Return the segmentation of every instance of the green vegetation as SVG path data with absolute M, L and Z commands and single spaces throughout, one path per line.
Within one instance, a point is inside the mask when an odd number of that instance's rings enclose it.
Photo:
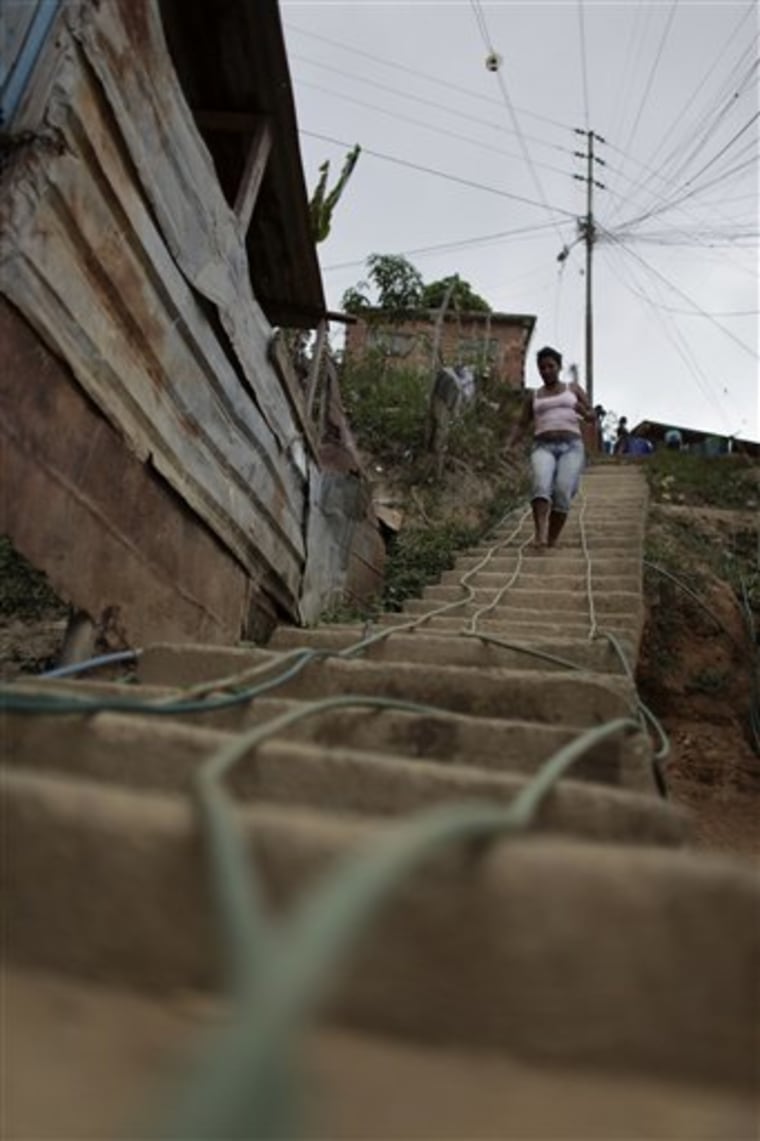
M 36 570 L 16 551 L 7 537 L 0 537 L 0 580 L 2 587 L 0 594 L 0 615 L 13 617 L 21 620 L 39 617 L 43 615 L 61 616 L 67 613 L 67 608 L 54 593 L 45 576 Z
M 443 479 L 434 477 L 434 461 L 426 446 L 428 405 L 431 382 L 430 372 L 390 368 L 383 353 L 376 351 L 343 367 L 341 386 L 348 417 L 360 448 L 377 464 L 406 501 L 404 529 L 389 542 L 385 584 L 382 596 L 360 613 L 341 606 L 322 616 L 322 621 L 350 621 L 369 617 L 384 609 L 399 610 L 407 598 L 419 595 L 425 585 L 438 579 L 443 571 L 452 567 L 458 551 L 479 541 L 512 508 L 525 498 L 524 476 L 504 456 L 504 439 L 521 403 L 520 396 L 495 380 L 481 379 L 476 400 L 451 426 Z
M 425 421 L 430 383 L 430 375 L 419 371 L 388 368 L 387 358 L 379 351 L 369 352 L 360 362 L 344 366 L 341 382 L 342 395 L 349 422 L 360 446 L 367 451 L 379 462 L 385 464 L 409 463 L 412 457 L 419 455 L 424 445 Z
M 759 467 L 742 454 L 709 458 L 698 455 L 667 450 L 659 450 L 649 459 L 644 467 L 654 502 L 675 504 L 708 506 L 736 510 L 757 510 L 760 499 Z
M 414 525 L 403 529 L 394 539 L 390 546 L 385 585 L 380 607 L 385 610 L 401 610 L 406 598 L 420 596 L 424 585 L 437 580 L 442 572 L 453 567 L 457 551 L 472 545 L 480 537 L 479 529 L 452 522 L 434 526 Z
M 382 255 L 374 253 L 367 260 L 367 278 L 345 292 L 342 299 L 342 307 L 347 312 L 356 314 L 370 308 L 377 308 L 390 313 L 396 313 L 440 308 L 448 295 L 448 309 L 463 311 L 491 312 L 491 307 L 486 300 L 473 291 L 469 283 L 455 273 L 425 285 L 420 272 L 402 255 Z M 369 294 L 373 288 L 377 299 L 371 302 Z

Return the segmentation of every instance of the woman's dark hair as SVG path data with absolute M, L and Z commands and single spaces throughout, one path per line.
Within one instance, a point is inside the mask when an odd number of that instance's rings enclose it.
M 537 364 L 539 364 L 543 358 L 548 358 L 553 359 L 557 364 L 560 369 L 562 366 L 562 356 L 557 350 L 549 346 L 546 346 L 538 350 L 536 357 Z

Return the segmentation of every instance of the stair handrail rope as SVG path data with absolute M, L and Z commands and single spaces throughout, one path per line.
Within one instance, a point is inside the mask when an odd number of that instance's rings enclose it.
M 579 515 L 579 528 L 582 548 L 586 563 L 586 588 L 588 604 L 590 628 L 587 641 L 593 641 L 597 635 L 598 631 L 592 581 L 592 564 L 591 555 L 588 543 L 585 525 L 585 514 L 588 501 L 586 495 L 582 492 L 581 499 L 581 509 Z
M 292 1098 L 283 1096 L 282 1082 L 287 1081 L 288 1044 L 320 1002 L 340 963 L 381 907 L 412 872 L 435 855 L 457 843 L 485 843 L 523 831 L 532 824 L 545 797 L 573 764 L 603 740 L 622 732 L 639 730 L 637 720 L 621 717 L 587 731 L 551 756 L 505 809 L 486 802 L 440 806 L 410 815 L 334 864 L 286 918 L 275 925 L 265 919 L 259 901 L 261 897 L 222 780 L 249 751 L 285 727 L 325 709 L 349 705 L 405 707 L 417 711 L 429 707 L 357 695 L 346 695 L 313 702 L 242 734 L 212 754 L 196 773 L 195 788 L 211 863 L 213 893 L 228 970 L 228 988 L 238 1007 L 238 1018 L 215 1034 L 182 1092 L 165 1135 L 207 1141 L 230 1135 L 262 1139 L 293 1134 L 292 1123 L 277 1119 L 291 1108 Z

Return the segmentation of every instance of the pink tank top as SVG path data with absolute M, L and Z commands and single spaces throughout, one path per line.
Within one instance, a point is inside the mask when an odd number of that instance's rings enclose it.
M 577 396 L 567 385 L 563 385 L 562 391 L 555 395 L 545 396 L 540 398 L 534 392 L 533 401 L 534 435 L 539 435 L 546 432 L 565 432 L 580 436 L 579 418 L 577 410 Z

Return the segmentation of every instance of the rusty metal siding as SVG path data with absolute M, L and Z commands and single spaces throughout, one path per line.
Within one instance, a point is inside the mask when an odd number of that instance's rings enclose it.
M 0 204 L 2 289 L 56 353 L 66 360 L 81 385 L 141 459 L 147 459 L 257 580 L 265 560 L 281 606 L 295 614 L 305 558 L 304 515 L 308 489 L 289 452 L 303 439 L 300 421 L 265 353 L 270 330 L 252 294 L 243 241 L 170 68 L 153 0 L 113 0 L 97 10 L 88 3 L 68 13 L 70 33 L 43 126 L 53 143 L 32 148 L 17 160 Z M 230 340 L 226 345 L 209 313 L 212 303 Z
M 63 363 L 47 350 L 20 315 L 0 298 L 0 440 L 4 494 L 0 496 L 0 532 L 12 535 L 15 546 L 35 565 L 43 567 L 60 598 L 89 613 L 108 646 L 139 645 L 160 638 L 228 642 L 236 640 L 251 621 L 249 577 L 241 566 L 177 499 L 151 469 L 121 445 L 119 435 L 92 406 Z

